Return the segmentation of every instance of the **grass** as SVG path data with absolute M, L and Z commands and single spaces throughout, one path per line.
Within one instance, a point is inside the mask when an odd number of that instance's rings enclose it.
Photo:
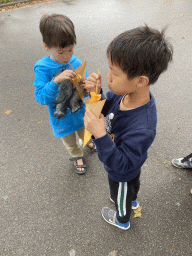
M 11 1 L 9 0 L 0 0 L 0 3 L 9 3 Z

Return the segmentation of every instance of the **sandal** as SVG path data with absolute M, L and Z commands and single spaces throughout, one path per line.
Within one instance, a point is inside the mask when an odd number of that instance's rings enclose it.
M 92 151 L 90 152 L 97 152 L 97 149 L 95 148 L 96 146 L 94 142 L 92 141 L 88 144 L 87 143 L 87 147 Z M 93 147 L 90 147 L 89 144 L 92 143 L 93 143 Z
M 69 160 L 74 162 L 74 166 L 76 167 L 76 173 L 79 174 L 85 174 L 87 170 L 86 169 L 87 165 L 78 165 L 77 162 L 78 159 L 82 159 L 82 157 L 73 157 L 75 158 L 70 158 Z M 79 171 L 78 168 L 84 168 L 84 170 L 83 171 Z

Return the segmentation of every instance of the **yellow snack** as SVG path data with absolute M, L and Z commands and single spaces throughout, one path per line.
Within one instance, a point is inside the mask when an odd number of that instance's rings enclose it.
M 73 83 L 76 87 L 77 88 L 79 83 L 80 83 L 82 78 L 81 75 L 77 74 L 76 75 L 75 77 L 71 79 Z
M 74 72 L 76 73 L 76 76 L 72 79 L 71 80 L 75 86 L 77 90 L 82 101 L 84 102 L 84 96 L 85 92 L 84 88 L 80 86 L 80 85 L 82 81 L 85 77 L 86 71 L 86 60 L 84 60 L 84 61 L 75 71 L 74 69 L 70 63 L 69 64 Z
M 78 74 L 76 75 L 78 80 L 81 80 L 82 78 L 82 76 Z
M 90 103 L 98 102 L 101 98 L 101 94 L 97 94 L 94 92 L 90 92 L 90 95 L 91 97 L 87 103 L 89 104 Z
M 97 94 L 98 88 L 98 79 L 97 81 L 96 88 L 96 92 L 90 92 L 90 98 L 88 102 L 86 104 L 87 108 L 95 115 L 98 119 L 100 115 L 103 107 L 106 100 L 101 100 L 101 94 Z M 84 134 L 84 141 L 83 148 L 90 140 L 92 135 L 89 131 L 85 129 Z M 99 75 L 99 69 L 98 71 L 98 77 Z

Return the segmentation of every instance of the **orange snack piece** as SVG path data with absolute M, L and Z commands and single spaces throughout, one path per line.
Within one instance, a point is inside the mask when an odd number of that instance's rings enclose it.
M 90 104 L 88 103 L 93 103 L 98 102 L 101 98 L 101 94 L 97 94 L 94 92 L 90 92 L 90 95 L 91 97 L 87 103 Z

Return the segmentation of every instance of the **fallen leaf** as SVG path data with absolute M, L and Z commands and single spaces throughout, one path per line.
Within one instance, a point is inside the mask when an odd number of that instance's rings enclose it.
M 133 218 L 137 218 L 137 217 L 141 218 L 141 212 L 142 208 L 140 205 L 138 208 L 133 210 L 134 211 L 134 215 Z
M 181 39 L 185 39 L 185 37 L 181 37 Z
M 11 114 L 12 112 L 12 110 L 8 110 L 4 113 L 7 114 Z
M 42 121 L 39 121 L 38 124 L 42 124 Z

